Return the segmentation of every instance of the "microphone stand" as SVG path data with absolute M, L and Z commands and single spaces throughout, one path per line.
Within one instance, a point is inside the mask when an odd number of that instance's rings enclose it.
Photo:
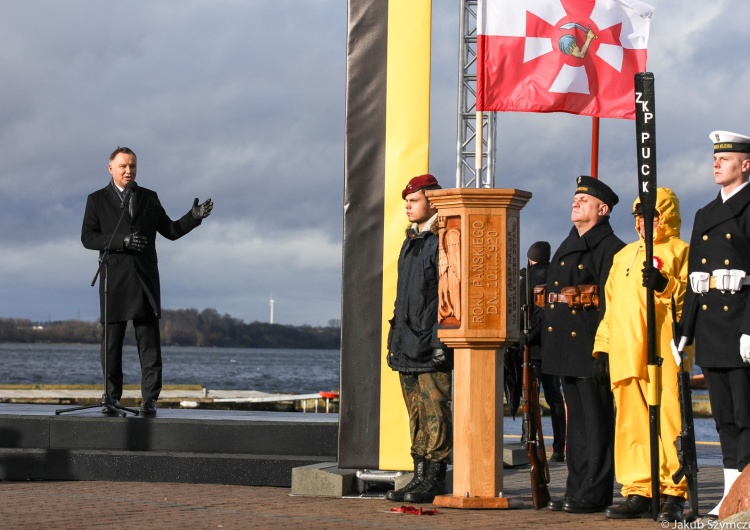
M 99 265 L 91 284 L 92 288 L 95 285 L 103 264 L 104 268 L 104 308 L 103 331 L 103 342 L 102 347 L 104 359 L 104 393 L 99 404 L 95 405 L 82 406 L 56 410 L 54 414 L 58 415 L 64 413 L 100 407 L 107 409 L 108 413 L 113 413 L 123 417 L 129 412 L 137 416 L 139 415 L 139 411 L 135 409 L 127 408 L 114 403 L 108 392 L 107 382 L 108 371 L 107 369 L 108 347 L 108 258 L 112 242 L 126 210 L 125 208 L 132 197 L 132 191 L 126 197 L 121 206 L 122 211 L 119 218 L 112 235 L 108 243 L 99 259 Z

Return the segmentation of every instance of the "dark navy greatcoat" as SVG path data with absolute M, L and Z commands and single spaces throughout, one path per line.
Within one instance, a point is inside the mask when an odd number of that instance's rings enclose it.
M 696 364 L 706 368 L 748 368 L 742 361 L 739 351 L 740 335 L 750 333 L 750 287 L 746 286 L 734 294 L 713 289 L 702 295 L 697 294 L 688 286 L 681 322 L 682 334 L 696 342 Z M 696 212 L 690 243 L 690 252 L 688 265 L 689 273 L 698 271 L 711 273 L 718 269 L 740 269 L 750 274 L 750 184 L 723 203 L 721 195 Z
M 138 186 L 132 196 L 133 216 L 125 207 L 122 221 L 115 231 L 121 212 L 122 197 L 111 181 L 108 185 L 88 196 L 82 227 L 81 240 L 85 248 L 102 252 L 111 241 L 110 253 L 107 266 L 108 299 L 107 320 L 113 322 L 147 318 L 160 318 L 161 312 L 159 271 L 155 242 L 157 232 L 169 240 L 176 240 L 202 223 L 189 212 L 177 221 L 172 221 L 166 213 L 154 191 Z M 123 236 L 136 232 L 148 238 L 148 246 L 140 253 L 124 250 Z M 101 321 L 104 322 L 104 295 L 105 271 L 103 266 L 99 280 Z
M 601 316 L 604 312 L 604 287 L 615 253 L 626 245 L 613 232 L 607 216 L 580 237 L 575 226 L 552 257 L 547 275 L 547 293 L 559 293 L 563 287 L 593 284 L 599 285 L 600 303 L 599 309 L 572 309 L 565 303 L 546 303 L 544 314 L 544 326 L 542 332 L 542 369 L 545 374 L 578 377 L 591 377 L 593 365 L 592 353 L 595 335 Z

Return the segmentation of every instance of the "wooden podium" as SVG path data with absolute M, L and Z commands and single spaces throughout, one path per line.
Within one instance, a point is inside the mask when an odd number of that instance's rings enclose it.
M 520 329 L 519 266 L 519 229 L 520 211 L 532 196 L 530 192 L 513 189 L 458 189 L 426 191 L 426 195 L 437 209 L 440 242 L 439 255 L 439 318 L 441 325 L 438 335 L 454 352 L 453 416 L 454 420 L 453 477 L 453 495 L 436 496 L 434 505 L 471 509 L 499 509 L 519 506 L 523 503 L 503 497 L 503 357 L 500 347 L 519 340 Z

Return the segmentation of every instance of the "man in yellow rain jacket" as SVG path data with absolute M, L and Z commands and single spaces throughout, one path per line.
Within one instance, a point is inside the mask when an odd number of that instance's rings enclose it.
M 671 354 L 670 343 L 672 335 L 671 296 L 675 299 L 679 314 L 686 292 L 689 245 L 679 238 L 681 223 L 678 198 L 669 188 L 657 188 L 654 222 L 653 265 L 645 263 L 644 221 L 639 200 L 634 202 L 634 212 L 639 240 L 626 246 L 615 255 L 605 288 L 606 311 L 597 331 L 594 347 L 595 364 L 605 376 L 598 378 L 607 385 L 607 370 L 615 399 L 616 409 L 615 440 L 615 474 L 626 500 L 622 504 L 609 507 L 605 512 L 606 517 L 612 519 L 626 519 L 651 516 L 651 465 L 647 392 L 649 381 L 648 369 L 646 287 L 654 289 L 656 319 L 657 355 L 667 354 L 661 368 L 660 395 L 660 478 L 661 511 L 658 516 L 658 522 L 681 521 L 687 490 L 685 478 L 676 486 L 671 477 L 680 467 L 674 442 L 680 431 L 680 406 L 677 376 L 680 360 Z M 692 360 L 687 360 L 687 370 Z

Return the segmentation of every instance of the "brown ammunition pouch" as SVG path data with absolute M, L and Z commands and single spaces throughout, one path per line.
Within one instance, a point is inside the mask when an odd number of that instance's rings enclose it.
M 580 298 L 583 308 L 593 307 L 598 309 L 599 305 L 598 285 L 593 284 L 583 284 L 579 286 L 580 294 Z
M 534 304 L 538 307 L 544 308 L 546 304 L 546 285 L 538 285 L 533 288 L 533 296 Z
M 550 293 L 546 295 L 546 301 L 550 303 L 567 303 L 571 309 L 576 309 L 599 308 L 598 285 L 587 284 L 583 284 L 579 286 L 571 286 L 563 287 L 560 293 Z
M 579 288 L 576 286 L 568 286 L 562 288 L 560 294 L 565 297 L 565 301 L 571 309 L 578 309 L 582 308 Z

